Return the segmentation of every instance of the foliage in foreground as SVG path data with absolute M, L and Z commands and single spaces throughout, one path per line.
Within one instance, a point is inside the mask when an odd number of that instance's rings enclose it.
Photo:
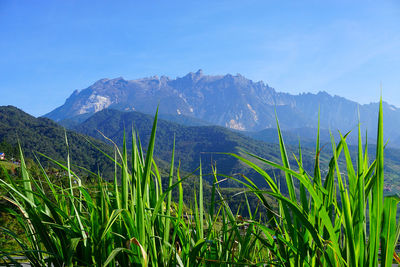
M 375 160 L 369 164 L 367 143 L 363 150 L 360 127 L 358 127 L 358 152 L 356 164 L 354 167 L 346 141 L 347 134 L 341 137 L 337 146 L 331 134 L 332 156 L 327 173 L 323 180 L 319 166 L 319 154 L 321 149 L 319 143 L 319 133 L 317 139 L 314 173 L 310 175 L 303 170 L 302 163 L 301 148 L 297 159 L 298 171 L 293 171 L 289 165 L 283 140 L 278 127 L 281 155 L 283 164 L 277 164 L 253 155 L 251 156 L 284 172 L 286 177 L 286 185 L 289 192 L 289 196 L 282 195 L 278 185 L 268 174 L 246 159 L 233 155 L 251 166 L 263 176 L 271 189 L 270 191 L 263 191 L 258 188 L 248 179 L 244 185 L 260 198 L 264 205 L 269 206 L 263 197 L 263 192 L 272 196 L 279 202 L 279 212 L 270 212 L 268 224 L 258 225 L 263 232 L 259 239 L 268 247 L 270 252 L 279 265 L 292 266 L 379 266 L 391 266 L 394 259 L 399 263 L 399 258 L 395 252 L 395 248 L 400 232 L 400 224 L 396 221 L 397 207 L 400 200 L 398 196 L 384 196 L 384 154 L 382 101 L 381 99 L 378 120 L 378 126 L 376 156 Z M 346 173 L 339 169 L 338 158 L 343 152 L 346 163 Z M 300 182 L 300 194 L 296 195 L 292 180 L 297 178 Z
M 234 215 L 221 194 L 218 185 L 218 177 L 215 170 L 211 201 L 206 212 L 203 201 L 203 181 L 200 165 L 199 191 L 194 197 L 194 203 L 189 210 L 184 208 L 182 182 L 178 169 L 175 174 L 173 155 L 171 161 L 168 189 L 163 190 L 159 171 L 153 159 L 157 114 L 154 123 L 146 157 L 133 134 L 131 165 L 129 167 L 126 144 L 121 152 L 116 148 L 115 156 L 110 158 L 116 167 L 113 185 L 105 184 L 99 176 L 96 192 L 90 192 L 70 169 L 68 155 L 67 166 L 54 162 L 68 172 L 69 184 L 66 188 L 55 185 L 42 170 L 42 180 L 34 179 L 28 172 L 21 154 L 22 181 L 16 181 L 9 178 L 1 180 L 1 186 L 8 191 L 8 195 L 2 197 L 15 206 L 10 212 L 16 216 L 25 230 L 28 242 L 22 242 L 12 231 L 1 229 L 15 237 L 21 248 L 21 255 L 25 255 L 34 266 L 56 265 L 112 266 L 149 265 L 155 266 L 238 265 L 320 266 L 383 266 L 391 266 L 394 259 L 399 259 L 394 250 L 400 233 L 400 224 L 396 222 L 397 205 L 400 200 L 397 196 L 383 196 L 384 178 L 382 104 L 379 112 L 376 157 L 370 165 L 366 143 L 363 149 L 359 126 L 358 151 L 355 167 L 346 142 L 347 134 L 341 137 L 337 145 L 332 136 L 332 156 L 326 177 L 322 177 L 319 162 L 320 144 L 317 136 L 314 173 L 308 175 L 302 166 L 302 155 L 299 147 L 296 171 L 291 169 L 282 137 L 278 126 L 282 165 L 250 154 L 248 155 L 285 173 L 286 183 L 280 185 L 261 168 L 247 159 L 235 154 L 228 154 L 240 160 L 262 175 L 270 190 L 261 190 L 247 177 L 237 181 L 245 186 L 247 193 L 255 194 L 267 210 L 267 215 L 256 221 L 258 211 L 248 207 L 250 216 L 246 219 Z M 278 201 L 278 209 L 273 209 L 265 196 L 270 195 Z M 346 173 L 339 169 L 338 159 L 342 155 L 346 162 Z M 172 190 L 178 190 L 179 199 L 172 202 Z M 299 194 L 294 188 L 294 178 L 300 182 Z M 281 193 L 280 186 L 284 186 L 289 193 L 285 195 Z M 2 256 L 12 261 L 11 255 L 4 252 Z M 117 185 L 117 176 L 121 182 Z
M 52 182 L 42 168 L 42 179 L 34 179 L 27 170 L 23 155 L 21 154 L 22 181 L 15 181 L 9 177 L 1 181 L 2 188 L 8 191 L 8 195 L 2 197 L 16 207 L 8 211 L 16 216 L 24 229 L 28 242 L 20 240 L 16 234 L 5 228 L 1 229 L 14 237 L 21 247 L 21 252 L 3 252 L 2 258 L 6 257 L 9 262 L 17 255 L 23 255 L 35 266 L 46 266 L 50 264 L 57 266 L 128 266 L 132 265 L 173 266 L 194 266 L 204 264 L 218 265 L 239 262 L 251 264 L 262 260 L 263 248 L 251 233 L 255 231 L 253 227 L 243 228 L 220 194 L 216 173 L 214 172 L 215 181 L 212 188 L 212 203 L 216 203 L 216 198 L 220 200 L 217 205 L 211 205 L 207 213 L 204 208 L 202 177 L 200 173 L 199 191 L 194 197 L 195 201 L 188 213 L 183 202 L 183 192 L 182 181 L 188 177 L 180 178 L 179 167 L 175 175 L 174 156 L 172 156 L 168 188 L 163 192 L 160 174 L 153 158 L 153 154 L 157 121 L 157 114 L 146 155 L 133 135 L 131 163 L 129 167 L 125 143 L 121 153 L 116 146 L 114 157 L 109 158 L 115 162 L 114 184 L 106 184 L 99 175 L 96 190 L 85 187 L 78 176 L 71 171 L 68 156 L 66 166 L 58 162 L 53 162 L 68 172 L 69 184 L 66 188 Z M 179 197 L 175 204 L 172 200 L 172 190 L 179 190 Z

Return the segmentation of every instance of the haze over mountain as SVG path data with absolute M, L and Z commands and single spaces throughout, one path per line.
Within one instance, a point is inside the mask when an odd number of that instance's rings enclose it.
M 295 95 L 278 92 L 263 82 L 254 82 L 238 74 L 234 76 L 230 74 L 214 76 L 204 74 L 201 69 L 195 73 L 190 73 L 184 76 L 173 79 L 164 76 L 160 77 L 156 76 L 134 80 L 126 80 L 122 78 L 110 79 L 101 79 L 86 89 L 79 91 L 74 91 L 64 104 L 44 116 L 57 121 L 81 118 L 81 122 L 92 114 L 107 108 L 111 108 L 124 111 L 137 111 L 152 114 L 159 103 L 161 114 L 167 115 L 177 118 L 179 115 L 198 119 L 213 124 L 244 131 L 258 131 L 276 127 L 275 109 L 282 129 L 287 130 L 310 128 L 317 128 L 318 114 L 320 109 L 320 120 L 322 129 L 340 130 L 344 132 L 355 129 L 360 115 L 363 130 L 367 129 L 374 134 L 376 130 L 378 104 L 374 103 L 362 105 L 338 96 L 332 96 L 325 92 L 320 92 L 316 94 L 306 93 Z M 386 137 L 391 139 L 390 145 L 400 145 L 399 127 L 400 123 L 400 109 L 385 102 L 383 106 Z

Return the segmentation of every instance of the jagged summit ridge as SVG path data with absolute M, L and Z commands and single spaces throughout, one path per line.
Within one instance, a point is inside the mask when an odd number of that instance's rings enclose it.
M 138 111 L 153 114 L 158 105 L 161 114 L 184 115 L 215 124 L 239 130 L 255 131 L 267 128 L 276 127 L 275 112 L 278 116 L 282 129 L 288 129 L 306 127 L 316 127 L 319 108 L 321 119 L 321 127 L 334 130 L 339 129 L 343 131 L 353 129 L 358 119 L 358 109 L 360 110 L 363 127 L 373 130 L 375 129 L 374 118 L 372 114 L 376 114 L 377 106 L 372 104 L 368 105 L 362 105 L 338 96 L 332 96 L 323 91 L 316 94 L 306 93 L 295 95 L 278 92 L 261 81 L 255 82 L 239 74 L 213 75 L 205 75 L 202 69 L 174 79 L 164 76 L 155 76 L 131 80 L 126 80 L 121 77 L 113 79 L 101 79 L 85 89 L 75 92 L 66 100 L 65 104 L 52 111 L 45 116 L 57 121 L 81 115 L 90 115 L 106 108 L 111 108 L 124 111 Z M 385 104 L 386 109 L 393 124 L 400 125 L 400 111 L 396 107 Z
M 160 103 L 160 113 L 177 114 L 195 117 L 228 127 L 244 130 L 257 124 L 257 120 L 251 125 L 241 122 L 247 115 L 254 117 L 255 110 L 251 108 L 252 104 L 247 102 L 274 104 L 272 95 L 275 91 L 262 83 L 255 83 L 239 74 L 235 76 L 229 74 L 214 76 L 204 74 L 200 68 L 197 72 L 191 72 L 184 76 L 174 79 L 164 76 L 155 76 L 133 80 L 126 80 L 121 77 L 113 79 L 100 79 L 91 86 L 81 91 L 75 91 L 66 101 L 64 105 L 45 115 L 57 121 L 79 115 L 97 112 L 110 107 L 122 110 L 136 110 L 148 113 L 153 112 L 156 106 Z M 242 104 L 244 109 L 238 111 L 234 110 Z M 263 97 L 255 97 L 257 93 Z M 230 102 L 236 102 L 233 106 Z

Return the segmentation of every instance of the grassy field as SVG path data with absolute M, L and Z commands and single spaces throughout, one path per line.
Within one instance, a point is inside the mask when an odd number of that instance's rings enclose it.
M 356 160 L 352 160 L 346 140 L 347 134 L 342 134 L 340 140 L 331 140 L 332 155 L 327 172 L 321 172 L 319 158 L 320 151 L 319 134 L 316 141 L 314 169 L 312 173 L 305 172 L 300 146 L 296 156 L 296 166 L 290 167 L 286 148 L 278 126 L 281 162 L 275 162 L 250 154 L 246 156 L 229 153 L 224 155 L 238 159 L 264 178 L 266 190 L 254 184 L 251 178 L 244 176 L 240 179 L 223 175 L 214 167 L 212 172 L 213 180 L 210 192 L 209 201 L 205 202 L 202 165 L 196 171 L 199 186 L 194 186 L 192 203 L 183 203 L 183 182 L 189 180 L 193 175 L 181 175 L 179 165 L 174 160 L 174 151 L 170 161 L 169 177 L 164 188 L 159 168 L 153 158 L 157 120 L 156 114 L 149 143 L 145 155 L 134 133 L 132 137 L 132 153 L 128 156 L 125 136 L 121 150 L 115 145 L 114 155 L 107 155 L 115 166 L 114 182 L 106 183 L 99 175 L 95 186 L 88 187 L 70 168 L 69 153 L 65 164 L 53 161 L 67 173 L 67 181 L 64 185 L 53 182 L 42 167 L 40 180 L 30 174 L 21 151 L 21 177 L 16 180 L 7 175 L 0 182 L 3 192 L 2 201 L 7 203 L 6 213 L 16 217 L 25 234 L 23 240 L 13 229 L 1 228 L 2 233 L 14 238 L 20 247 L 19 251 L 2 251 L 3 261 L 12 261 L 11 255 L 25 256 L 35 266 L 154 266 L 251 266 L 379 266 L 390 266 L 400 259 L 394 250 L 400 233 L 400 225 L 396 218 L 397 205 L 400 199 L 397 195 L 384 196 L 384 148 L 382 114 L 382 108 L 379 113 L 376 153 L 375 159 L 369 159 L 368 144 L 363 144 L 360 129 Z M 234 180 L 244 186 L 240 193 L 244 196 L 248 216 L 243 216 L 232 211 L 228 200 L 222 193 L 220 185 L 225 179 Z M 261 167 L 267 165 L 284 173 L 285 180 L 281 183 Z M 259 203 L 257 207 L 251 207 L 247 196 L 257 197 Z M 345 169 L 337 162 L 341 154 L 345 161 Z M 260 216 L 261 206 L 265 212 Z M 173 199 L 173 191 L 177 197 Z

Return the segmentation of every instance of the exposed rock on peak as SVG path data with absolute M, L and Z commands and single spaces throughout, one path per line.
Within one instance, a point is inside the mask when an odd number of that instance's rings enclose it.
M 74 92 L 66 101 L 64 105 L 45 115 L 55 121 L 73 117 L 80 114 L 91 114 L 106 108 L 112 108 L 120 110 L 136 110 L 141 112 L 153 114 L 158 105 L 161 114 L 172 114 L 192 117 L 215 124 L 241 130 L 249 130 L 254 131 L 272 127 L 276 127 L 275 112 L 278 116 L 281 128 L 288 129 L 306 127 L 316 127 L 318 119 L 318 113 L 320 109 L 321 128 L 345 131 L 353 129 L 356 125 L 358 120 L 358 110 L 360 110 L 362 126 L 372 132 L 376 128 L 375 117 L 378 107 L 377 105 L 361 105 L 338 96 L 332 96 L 322 90 L 316 94 L 306 93 L 295 95 L 277 92 L 262 81 L 254 82 L 239 74 L 234 75 L 205 75 L 201 69 L 196 72 L 191 72 L 181 78 L 171 79 L 165 76 L 156 76 L 128 81 L 122 78 L 110 79 L 101 79 L 86 89 Z M 386 125 L 400 125 L 400 110 L 393 106 L 384 105 L 386 117 L 392 121 Z M 389 129 L 385 132 L 395 134 L 396 130 Z

